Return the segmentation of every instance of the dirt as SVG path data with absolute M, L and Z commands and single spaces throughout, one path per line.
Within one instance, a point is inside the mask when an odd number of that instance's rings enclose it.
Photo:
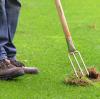
M 86 77 L 79 78 L 73 77 L 66 78 L 64 82 L 65 84 L 74 85 L 83 86 L 92 85 L 93 82 L 100 82 L 100 73 L 98 72 L 97 72 L 96 68 L 88 68 L 89 74 L 89 76 L 86 75 Z
M 98 72 L 97 72 L 96 68 L 88 68 L 89 74 L 89 76 L 86 76 L 91 80 L 96 81 L 100 81 L 100 73 Z

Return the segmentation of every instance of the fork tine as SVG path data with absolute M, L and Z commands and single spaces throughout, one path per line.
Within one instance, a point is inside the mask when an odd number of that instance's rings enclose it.
M 78 79 L 79 77 L 74 65 L 70 56 L 70 54 L 68 54 L 69 59 L 73 69 L 75 74 Z
M 87 74 L 89 75 L 89 73 L 84 61 L 79 51 L 78 53 L 82 62 Z
M 79 63 L 75 54 L 73 53 L 75 52 L 72 53 L 78 66 L 82 75 L 84 76 L 83 70 L 82 69 Z

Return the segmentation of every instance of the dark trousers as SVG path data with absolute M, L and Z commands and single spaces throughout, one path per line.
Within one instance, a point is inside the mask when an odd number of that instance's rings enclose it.
M 0 60 L 7 58 L 14 59 L 16 59 L 16 49 L 13 43 L 13 39 L 15 34 L 18 20 L 19 13 L 21 5 L 18 0 L 0 0 Z

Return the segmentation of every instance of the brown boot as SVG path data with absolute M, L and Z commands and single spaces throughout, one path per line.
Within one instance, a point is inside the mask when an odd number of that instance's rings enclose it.
M 10 60 L 10 63 L 15 66 L 18 67 L 22 67 L 25 73 L 30 74 L 38 74 L 39 72 L 38 68 L 34 67 L 26 67 L 22 62 L 14 60 Z
M 5 60 L 0 60 L 0 79 L 6 80 L 11 79 L 24 75 L 24 70 L 22 68 L 16 67 L 9 63 Z

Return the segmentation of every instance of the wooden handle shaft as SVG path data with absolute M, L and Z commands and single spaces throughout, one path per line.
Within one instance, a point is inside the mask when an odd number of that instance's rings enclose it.
M 66 37 L 67 38 L 71 36 L 67 22 L 65 17 L 64 12 L 62 7 L 61 2 L 60 0 L 55 0 L 57 9 L 61 22 L 63 29 L 64 32 Z
M 61 1 L 59 0 L 55 0 L 56 5 L 57 9 L 60 19 L 63 29 L 63 30 L 65 34 L 66 39 L 68 46 L 69 53 L 70 52 L 75 52 L 76 50 L 72 40 L 70 32 L 68 26 L 64 13 L 61 3 Z

